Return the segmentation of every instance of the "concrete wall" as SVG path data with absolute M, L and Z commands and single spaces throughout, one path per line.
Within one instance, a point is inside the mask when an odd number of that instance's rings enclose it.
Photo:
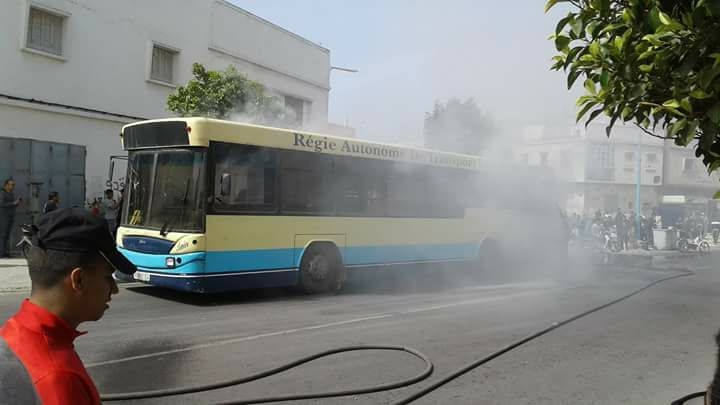
M 165 107 L 168 94 L 191 78 L 191 63 L 200 62 L 212 69 L 223 69 L 232 63 L 250 78 L 263 84 L 269 93 L 280 97 L 289 96 L 303 100 L 303 126 L 311 131 L 327 129 L 330 57 L 328 50 L 221 0 L 3 0 L 0 5 L 0 135 L 87 145 L 87 192 L 90 199 L 104 187 L 110 154 L 122 154 L 118 134 L 121 126 L 134 118 L 87 113 L 61 107 L 51 107 L 9 99 L 3 95 L 39 100 L 140 118 L 156 118 L 170 116 Z M 57 56 L 25 48 L 30 5 L 63 16 L 62 56 Z M 153 43 L 176 51 L 172 84 L 150 80 L 150 73 Z
M 677 186 L 694 187 L 700 190 L 715 190 L 720 189 L 720 175 L 716 171 L 710 176 L 700 158 L 695 157 L 693 146 L 683 148 L 676 146 L 668 141 L 666 148 L 666 156 L 664 160 L 665 183 L 669 186 Z M 682 165 L 685 159 L 692 161 L 690 170 Z
M 79 116 L 0 104 L 0 136 L 7 137 L 28 138 L 46 141 L 60 141 L 73 144 L 86 145 L 87 150 L 86 165 L 86 198 L 91 199 L 101 195 L 107 176 L 109 156 L 115 154 L 124 154 L 121 148 L 119 137 L 122 122 L 104 120 L 87 116 Z M 122 168 L 118 167 L 118 175 L 123 176 Z M 87 141 L 92 138 L 92 142 Z
M 175 84 L 182 84 L 191 78 L 190 65 L 198 60 L 213 68 L 223 68 L 233 62 L 252 79 L 260 82 L 277 94 L 286 94 L 307 100 L 311 114 L 308 121 L 327 121 L 327 102 L 329 87 L 329 51 L 224 2 L 211 0 L 154 0 L 150 2 L 138 0 L 7 0 L 1 5 L 0 24 L 2 31 L 0 38 L 0 92 L 17 96 L 42 99 L 134 116 L 153 118 L 166 116 L 165 99 L 174 87 L 148 80 L 153 42 L 178 50 L 175 65 Z M 62 58 L 50 57 L 25 48 L 29 4 L 46 7 L 51 10 L 66 15 Z

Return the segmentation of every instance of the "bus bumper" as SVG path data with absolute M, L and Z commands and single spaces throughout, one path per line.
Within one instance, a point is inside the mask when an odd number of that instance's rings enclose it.
M 267 288 L 297 285 L 298 280 L 298 269 L 285 269 L 265 271 L 251 271 L 216 273 L 205 273 L 205 252 L 199 252 L 180 255 L 165 255 L 142 253 L 120 248 L 119 249 L 131 262 L 137 266 L 138 270 L 133 276 L 135 280 L 149 284 L 176 290 L 201 293 L 211 293 L 256 288 Z M 165 259 L 173 256 L 177 265 L 172 268 L 165 266 Z

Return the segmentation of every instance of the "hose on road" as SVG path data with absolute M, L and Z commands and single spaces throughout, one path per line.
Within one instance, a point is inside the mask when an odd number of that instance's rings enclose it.
M 331 356 L 340 353 L 359 351 L 398 351 L 407 353 L 425 362 L 425 370 L 413 377 L 398 381 L 364 388 L 316 393 L 269 397 L 232 402 L 232 404 L 249 404 L 288 401 L 358 395 L 391 390 L 411 385 L 428 378 L 433 372 L 433 364 L 426 355 L 414 349 L 408 347 L 389 345 L 362 345 L 342 347 L 307 356 L 290 363 L 285 364 L 272 369 L 244 377 L 221 382 L 190 387 L 184 387 L 127 393 L 111 394 L 102 395 L 102 401 L 136 400 L 202 392 L 214 390 L 247 383 L 272 376 L 320 358 Z
M 327 392 L 286 395 L 227 402 L 221 405 L 237 405 L 315 399 L 359 395 L 391 390 L 408 386 L 427 379 L 432 373 L 434 366 L 430 359 L 421 352 L 409 347 L 389 345 L 364 345 L 337 348 L 308 356 L 295 361 L 272 369 L 248 376 L 221 382 L 190 387 L 184 387 L 127 393 L 107 394 L 101 396 L 102 401 L 110 401 L 131 400 L 153 398 L 209 391 L 247 383 L 268 377 L 288 370 L 317 359 L 345 352 L 374 350 L 378 351 L 398 351 L 408 353 L 421 360 L 425 363 L 426 367 L 421 373 L 413 377 L 399 381 L 362 388 Z M 554 330 L 594 313 L 628 299 L 660 283 L 694 274 L 690 271 L 686 270 L 678 273 L 658 279 L 617 299 L 591 309 L 562 321 L 552 323 L 547 327 L 510 344 L 486 356 L 464 366 L 421 390 L 395 402 L 394 405 L 403 405 L 408 404 L 432 392 L 474 369 L 489 362 Z

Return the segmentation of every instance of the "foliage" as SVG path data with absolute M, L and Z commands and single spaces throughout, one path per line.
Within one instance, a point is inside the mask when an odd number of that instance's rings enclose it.
M 184 86 L 180 86 L 167 97 L 167 106 L 168 110 L 180 116 L 203 116 L 222 119 L 230 118 L 232 114 L 237 114 L 247 121 L 282 126 L 286 126 L 294 120 L 277 97 L 264 96 L 264 87 L 259 83 L 251 80 L 244 75 L 238 72 L 234 66 L 230 65 L 223 71 L 208 70 L 201 63 L 193 63 L 192 69 L 193 78 Z
M 480 154 L 487 145 L 490 139 L 490 135 L 493 131 L 494 126 L 490 118 L 480 110 L 476 103 L 472 98 L 462 101 L 456 98 L 451 98 L 445 104 L 436 101 L 432 112 L 425 114 L 424 128 L 425 142 L 426 147 L 445 151 L 469 154 Z
M 578 99 L 577 121 L 589 114 L 586 125 L 602 113 L 610 118 L 606 133 L 610 137 L 612 127 L 618 119 L 635 124 L 653 137 L 658 126 L 665 131 L 664 137 L 672 139 L 677 145 L 686 146 L 697 140 L 695 156 L 702 157 L 709 173 L 720 166 L 720 0 L 548 0 L 546 11 L 561 2 L 570 6 L 571 11 L 558 22 L 553 39 L 559 54 L 553 58 L 554 62 L 552 69 L 566 71 L 569 90 L 579 79 L 583 82 L 585 94 Z

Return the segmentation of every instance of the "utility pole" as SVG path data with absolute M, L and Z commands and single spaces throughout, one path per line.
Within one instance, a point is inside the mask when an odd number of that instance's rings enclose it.
M 641 194 L 641 184 L 642 176 L 641 167 L 642 167 L 641 163 L 642 159 L 641 154 L 642 132 L 638 131 L 638 136 L 636 164 L 636 184 L 635 207 L 635 231 L 636 241 L 641 239 L 640 238 L 641 227 L 640 222 L 640 214 L 641 204 L 640 200 Z

